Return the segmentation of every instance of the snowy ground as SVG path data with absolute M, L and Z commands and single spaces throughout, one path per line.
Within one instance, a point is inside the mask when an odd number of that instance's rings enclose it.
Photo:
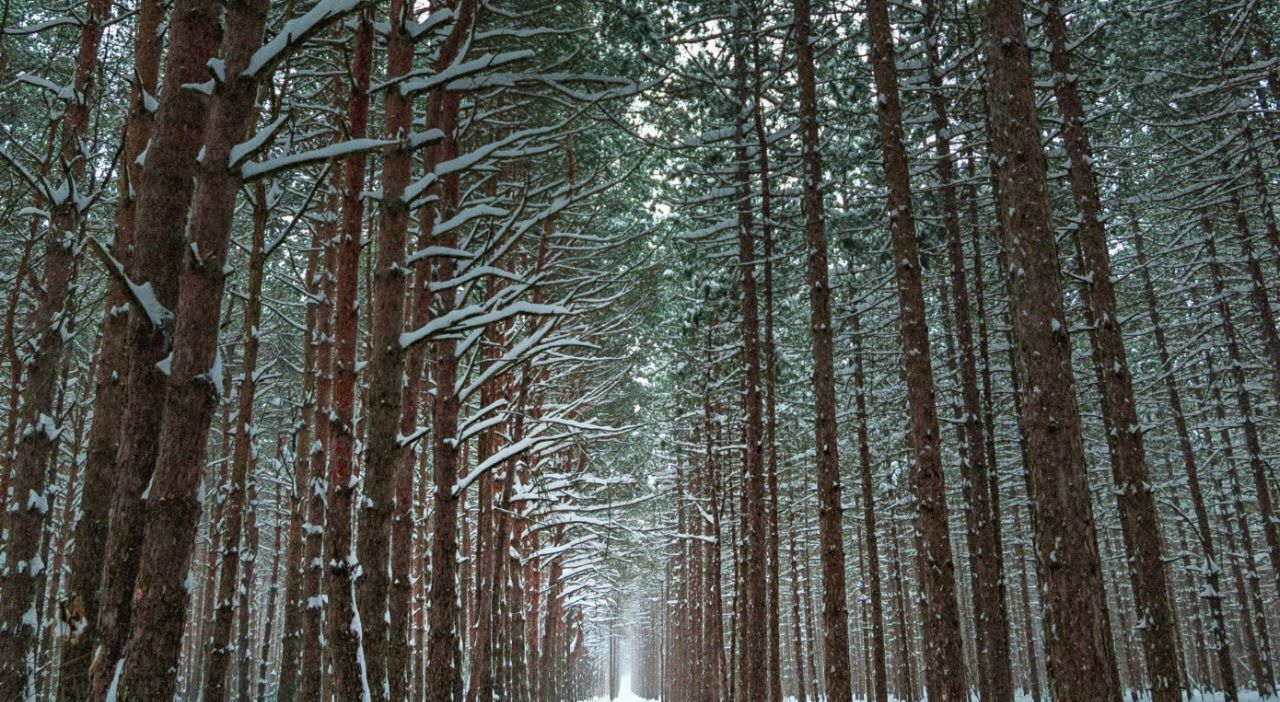
M 621 679 L 619 690 L 619 695 L 613 702 L 648 702 L 648 701 L 634 694 L 631 690 L 630 679 L 629 675 L 624 674 Z M 606 696 L 600 696 L 583 702 L 609 702 Z
M 619 696 L 612 702 L 651 702 L 634 694 L 631 690 L 629 676 L 624 675 L 621 680 Z M 1273 696 L 1263 697 L 1252 691 L 1241 691 L 1239 695 L 1239 702 L 1280 702 L 1280 697 Z M 1190 697 L 1188 702 L 1222 702 L 1223 697 L 1220 692 L 1213 694 L 1196 694 Z M 603 695 L 583 702 L 610 702 Z M 1031 696 L 1017 696 L 1017 702 L 1031 702 Z M 1145 694 L 1138 697 L 1138 702 L 1149 702 L 1150 696 Z M 1125 702 L 1132 702 L 1133 698 L 1126 695 Z M 787 698 L 787 702 L 795 702 L 795 698 Z

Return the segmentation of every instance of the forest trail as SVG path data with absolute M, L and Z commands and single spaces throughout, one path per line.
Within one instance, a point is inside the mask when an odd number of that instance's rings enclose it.
M 619 689 L 619 695 L 613 699 L 613 702 L 654 702 L 656 701 L 640 697 L 633 692 L 631 686 L 631 676 L 625 673 L 621 678 Z M 602 695 L 581 702 L 610 702 L 607 695 Z

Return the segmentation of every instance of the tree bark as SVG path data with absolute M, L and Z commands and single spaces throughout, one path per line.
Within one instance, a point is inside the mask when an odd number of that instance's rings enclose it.
M 127 297 L 121 281 L 109 280 L 103 320 L 100 329 L 93 413 L 81 492 L 80 515 L 76 522 L 65 599 L 81 612 L 83 631 L 66 638 L 62 648 L 59 678 L 59 699 L 65 702 L 80 701 L 89 697 L 89 666 L 93 649 L 103 567 L 102 555 L 109 525 L 114 464 L 119 446 L 119 429 L 126 398 L 121 376 L 128 363 L 125 342 L 128 320 Z M 121 177 L 115 220 L 116 232 L 110 252 L 132 274 L 132 247 L 136 210 L 135 192 L 140 188 L 143 166 L 136 163 L 150 139 L 154 121 L 145 96 L 155 94 L 162 41 L 156 31 L 164 13 L 158 0 L 143 0 L 138 7 L 133 69 L 135 77 L 125 129 L 125 142 L 121 158 L 126 167 Z
M 345 158 L 341 224 L 337 245 L 333 383 L 333 401 L 329 427 L 332 449 L 329 459 L 327 494 L 328 516 L 324 534 L 327 569 L 325 575 L 327 603 L 325 644 L 331 673 L 330 688 L 339 699 L 359 700 L 369 684 L 360 666 L 361 624 L 355 602 L 356 551 L 352 531 L 352 517 L 357 481 L 354 472 L 356 431 L 354 414 L 357 368 L 356 349 L 358 341 L 359 265 L 364 227 L 364 202 L 365 158 L 358 153 Z M 360 12 L 356 32 L 347 105 L 347 133 L 350 138 L 365 138 L 368 129 L 369 91 L 374 29 L 370 9 Z
M 951 293 L 955 303 L 955 323 L 962 401 L 962 475 L 970 505 L 966 512 L 974 621 L 977 637 L 978 688 L 987 702 L 1012 702 L 1013 694 L 1008 617 L 1004 593 L 999 534 L 999 515 L 995 507 L 994 462 L 989 462 L 983 420 L 962 232 L 960 224 L 950 137 L 951 130 L 941 73 L 939 26 L 941 18 L 934 1 L 927 5 L 926 52 L 938 176 L 942 190 L 942 219 L 947 238 L 947 253 L 951 269 Z
M 997 209 L 1008 253 L 1014 349 L 1022 391 L 1022 426 L 1026 441 L 1037 559 L 1044 589 L 1045 641 L 1051 692 L 1058 702 L 1118 702 L 1121 692 L 1107 615 L 1071 362 L 1071 348 L 1066 326 L 1058 256 L 1046 179 L 1046 160 L 1041 144 L 1030 59 L 1021 1 L 991 0 L 986 9 L 984 47 L 987 70 L 993 165 L 998 181 Z
M 409 205 L 402 196 L 410 178 L 412 161 L 408 135 L 412 122 L 412 101 L 399 90 L 385 91 L 383 137 L 396 143 L 384 148 L 377 255 L 373 276 L 372 349 L 368 363 L 369 395 L 365 411 L 368 419 L 365 450 L 364 498 L 359 515 L 359 538 L 357 553 L 361 574 L 357 587 L 368 690 L 372 702 L 383 702 L 389 693 L 387 674 L 388 645 L 403 648 L 404 642 L 390 641 L 387 609 L 390 590 L 389 554 L 392 515 L 399 474 L 409 467 L 403 462 L 403 448 L 398 438 L 402 409 L 405 354 L 398 338 L 403 330 L 407 268 L 403 265 L 409 220 Z M 387 77 L 406 76 L 412 68 L 413 43 L 405 24 L 410 20 L 410 8 L 404 0 L 392 0 L 387 38 Z
M 900 315 L 901 337 L 908 395 L 915 476 L 919 499 L 918 528 L 922 541 L 922 617 L 928 624 L 925 634 L 925 671 L 930 697 L 951 700 L 966 699 L 968 691 L 957 600 L 945 484 L 941 461 L 940 432 L 936 406 L 916 226 L 912 212 L 908 161 L 902 138 L 902 118 L 892 30 L 885 0 L 869 0 L 867 4 L 884 169 L 889 188 L 888 204 Z
M 460 400 L 455 389 L 459 363 L 455 353 L 457 342 L 451 338 L 431 341 L 431 369 L 436 391 L 432 398 L 432 441 L 434 489 L 433 495 L 434 523 L 430 560 L 432 564 L 429 593 L 426 696 L 427 702 L 453 702 L 461 685 L 460 652 L 456 620 L 457 608 L 458 495 L 454 492 L 459 466 L 459 444 L 453 440 L 458 428 Z M 460 95 L 442 89 L 438 103 L 429 107 L 427 121 L 438 125 L 444 135 L 444 142 L 434 150 L 433 163 L 457 157 Z M 437 211 L 447 216 L 459 201 L 459 180 L 456 172 L 443 177 L 437 192 L 440 205 L 430 208 L 428 216 L 435 217 Z M 456 273 L 456 260 L 443 255 L 432 260 L 432 281 L 438 283 L 452 279 Z M 433 293 L 432 314 L 437 318 L 455 309 L 456 290 L 448 289 Z M 454 32 L 469 33 L 475 11 L 474 2 L 464 1 L 458 4 Z M 436 245 L 456 248 L 457 232 L 452 230 L 436 237 Z
M 836 702 L 852 700 L 842 520 L 832 332 L 826 234 L 822 187 L 823 175 L 821 157 L 810 4 L 808 0 L 796 0 L 794 6 L 800 114 L 802 134 L 802 178 L 812 351 L 814 366 L 816 470 L 819 522 L 820 555 L 823 581 L 823 627 L 827 699 Z
M 116 676 L 116 669 L 130 631 L 132 599 L 139 563 L 145 520 L 138 517 L 148 507 L 142 499 L 156 461 L 167 380 L 156 364 L 164 360 L 172 348 L 172 311 L 177 308 L 180 266 L 186 247 L 183 228 L 174 224 L 187 221 L 197 167 L 195 156 L 202 145 L 210 98 L 198 91 L 182 89 L 183 84 L 204 82 L 209 76 L 208 62 L 222 39 L 221 4 L 213 0 L 175 0 L 168 29 L 169 46 L 163 87 L 155 117 L 155 131 L 146 148 L 147 157 L 138 192 L 134 236 L 134 266 L 130 277 L 137 286 L 148 286 L 161 310 L 154 321 L 146 310 L 131 308 L 125 340 L 126 370 L 126 402 L 121 417 L 109 530 L 102 557 L 103 572 L 93 660 L 90 667 L 93 700 L 102 701 Z
M 231 653 L 231 629 L 235 617 L 240 564 L 243 560 L 241 545 L 242 529 L 245 519 L 247 480 L 256 430 L 253 422 L 260 326 L 266 219 L 265 189 L 259 183 L 255 189 L 257 198 L 254 205 L 248 288 L 244 305 L 242 328 L 245 334 L 241 361 L 242 377 L 239 383 L 230 476 L 225 497 L 221 541 L 223 546 L 214 616 L 214 625 L 205 672 L 203 699 L 209 702 L 221 702 L 227 698 L 226 685 Z M 247 617 L 247 612 L 241 611 L 241 618 Z
M 768 610 L 767 615 L 769 678 L 769 702 L 782 702 L 782 664 L 780 562 L 778 502 L 778 455 L 776 397 L 777 368 L 773 287 L 774 271 L 774 243 L 770 151 L 765 121 L 759 27 L 752 26 L 752 118 L 760 183 L 760 223 L 763 241 L 763 288 L 764 310 L 763 351 L 765 394 L 765 445 L 768 453 L 765 465 L 768 503 L 767 529 L 768 583 Z
M 1109 428 L 1112 469 L 1127 555 L 1129 574 L 1141 624 L 1141 636 L 1154 702 L 1177 702 L 1179 695 L 1177 641 L 1161 550 L 1160 524 L 1150 483 L 1145 450 L 1112 280 L 1110 259 L 1100 197 L 1093 169 L 1093 155 L 1087 132 L 1084 108 L 1072 67 L 1066 22 L 1057 0 L 1046 4 L 1045 29 L 1050 45 L 1050 63 L 1054 73 L 1054 92 L 1062 117 L 1072 195 L 1082 221 L 1077 230 L 1085 268 L 1082 287 L 1094 321 L 1094 361 L 1101 383 L 1102 411 Z
M 0 490 L 0 508 L 10 513 L 4 568 L 0 576 L 0 697 L 24 698 L 28 678 L 27 655 L 40 628 L 36 599 L 44 589 L 47 574 L 40 547 L 51 500 L 45 477 L 62 433 L 53 404 L 63 377 L 63 353 L 73 329 L 69 303 L 76 277 L 76 241 L 83 213 L 79 206 L 87 164 L 80 147 L 88 129 L 102 33 L 111 5 L 110 0 L 93 0 L 81 25 L 72 87 L 75 96 L 68 99 L 63 113 L 57 154 L 58 168 L 65 179 L 60 186 L 60 199 L 47 203 L 51 211 L 43 239 L 44 274 L 31 320 L 34 336 L 31 353 L 23 360 L 25 379 L 19 412 L 9 419 L 10 429 L 18 428 L 9 478 L 13 496 L 11 504 L 7 492 Z
M 152 483 L 138 575 L 132 596 L 134 615 L 120 685 L 121 700 L 172 698 L 177 679 L 170 672 L 177 667 L 184 618 L 190 593 L 184 583 L 192 555 L 202 498 L 197 494 L 205 462 L 207 438 L 216 404 L 223 393 L 223 372 L 218 339 L 229 244 L 237 194 L 241 184 L 239 170 L 231 166 L 230 151 L 244 139 L 257 114 L 253 107 L 259 80 L 243 73 L 255 50 L 262 44 L 270 0 L 237 0 L 226 7 L 226 34 L 220 51 L 228 78 L 214 89 L 192 210 L 189 243 L 180 279 L 180 298 L 175 320 L 173 350 L 165 395 L 163 422 Z
M 738 654 L 742 698 L 763 700 L 768 698 L 767 621 L 767 541 L 763 449 L 763 400 L 761 394 L 761 362 L 758 299 L 754 268 L 756 261 L 753 242 L 754 216 L 750 199 L 749 153 L 745 115 L 749 99 L 747 80 L 747 51 L 745 35 L 748 30 L 744 9 L 739 7 L 733 30 L 735 73 L 735 133 L 738 263 L 742 296 L 740 325 L 744 379 L 745 445 L 742 504 L 743 544 L 741 645 Z

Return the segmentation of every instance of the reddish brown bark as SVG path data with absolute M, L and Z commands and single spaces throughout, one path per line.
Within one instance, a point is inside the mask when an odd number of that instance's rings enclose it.
M 427 702 L 451 702 L 462 683 L 456 619 L 458 526 L 458 495 L 454 492 L 459 468 L 459 445 L 454 439 L 458 428 L 460 400 L 455 389 L 458 370 L 455 339 L 442 339 L 431 342 L 431 372 L 436 390 L 432 398 L 432 429 L 434 530 L 430 558 L 432 564 L 429 593 L 426 692 Z M 455 157 L 460 152 L 457 135 L 460 97 L 457 93 L 442 90 L 428 110 L 428 123 L 437 124 L 444 135 L 444 142 L 433 149 L 433 164 Z M 447 215 L 459 200 L 459 180 L 456 172 L 443 178 L 438 189 L 440 206 L 428 208 L 428 216 L 435 217 L 437 212 Z M 432 260 L 431 280 L 436 283 L 450 280 L 456 273 L 456 260 L 445 255 Z M 438 317 L 451 311 L 456 303 L 455 290 L 447 289 L 432 293 L 432 315 Z M 473 2 L 465 1 L 458 4 L 454 33 L 469 33 L 475 9 Z M 435 237 L 438 246 L 457 247 L 456 229 Z
M 856 301 L 849 315 L 853 337 L 855 410 L 856 417 L 862 504 L 862 524 L 865 534 L 865 546 L 867 565 L 867 585 L 869 596 L 867 616 L 871 623 L 870 670 L 870 698 L 878 702 L 888 702 L 888 692 L 886 666 L 886 648 L 883 615 L 884 610 L 874 493 L 874 479 L 870 449 L 862 332 L 858 305 Z
M 332 448 L 329 458 L 327 494 L 328 515 L 325 530 L 325 579 L 327 603 L 325 647 L 328 655 L 327 668 L 331 671 L 330 690 L 341 699 L 360 699 L 365 685 L 358 660 L 360 640 L 354 589 L 355 554 L 352 531 L 352 512 L 355 501 L 356 481 L 354 473 L 356 358 L 359 293 L 359 263 L 364 223 L 364 202 L 365 158 L 358 153 L 345 158 L 341 221 L 337 246 L 332 406 L 329 431 Z M 365 138 L 368 129 L 369 89 L 374 29 L 369 9 L 360 13 L 352 58 L 347 107 L 347 135 L 351 138 Z
M 767 579 L 766 572 L 767 540 L 763 451 L 763 401 L 761 393 L 761 358 L 758 301 L 754 268 L 756 261 L 754 250 L 754 213 L 752 208 L 749 164 L 751 160 L 746 135 L 745 112 L 750 101 L 747 80 L 746 20 L 740 7 L 733 31 L 735 74 L 735 98 L 740 108 L 735 111 L 738 265 L 740 269 L 742 360 L 744 374 L 745 450 L 742 494 L 741 617 L 741 642 L 737 656 L 741 687 L 737 694 L 747 699 L 767 700 Z
M 1045 643 L 1051 690 L 1056 701 L 1117 702 L 1121 693 L 1106 609 L 1071 363 L 1071 355 L 1046 176 L 1046 162 L 1040 139 L 1029 51 L 1021 3 L 1016 0 L 991 0 L 985 18 L 984 53 L 986 57 L 993 163 L 998 185 L 997 208 L 1008 254 L 1015 359 L 1021 381 L 1023 434 L 1027 442 L 1027 476 L 1035 509 L 1033 518 L 1038 566 L 1044 583 Z
M 112 279 L 107 282 L 106 311 L 100 326 L 93 417 L 86 455 L 80 505 L 80 516 L 75 525 L 74 548 L 69 560 L 70 571 L 65 598 L 82 604 L 86 630 L 63 643 L 59 681 L 59 698 L 65 702 L 86 699 L 90 693 L 88 671 L 95 641 L 102 568 L 102 555 L 107 537 L 115 461 L 119 445 L 119 429 L 126 399 L 123 375 L 127 365 L 125 338 L 128 322 L 127 298 L 122 282 Z M 164 13 L 158 0 L 143 0 L 139 5 L 135 32 L 134 79 L 121 159 L 124 166 L 115 216 L 116 232 L 110 252 L 131 273 L 136 205 L 135 194 L 140 187 L 143 165 L 136 163 L 151 136 L 154 116 L 147 108 L 147 97 L 155 92 L 158 78 L 161 43 L 157 29 Z
M 962 479 L 968 507 L 965 511 L 977 652 L 978 686 L 984 700 L 991 702 L 1010 702 L 1013 698 L 1008 620 L 1002 583 L 998 512 L 994 509 L 993 464 L 989 459 L 984 429 L 962 232 L 960 222 L 950 137 L 951 129 L 941 73 L 939 28 L 941 17 L 935 2 L 926 4 L 926 50 L 937 172 L 942 190 L 942 216 L 946 239 L 955 312 L 954 324 L 962 399 L 960 423 Z
M 767 518 L 768 540 L 766 551 L 768 558 L 768 608 L 767 615 L 769 679 L 769 702 L 782 702 L 782 679 L 780 616 L 782 607 L 780 592 L 780 559 L 778 517 L 778 455 L 776 397 L 777 364 L 774 324 L 773 275 L 774 243 L 770 154 L 769 140 L 766 132 L 759 27 L 752 26 L 752 119 L 760 184 L 760 222 L 763 241 L 763 287 L 764 311 L 763 349 L 765 396 L 766 493 L 769 501 Z
M 820 553 L 824 594 L 822 616 L 826 693 L 826 699 L 841 702 L 852 699 L 852 684 L 849 666 L 848 619 L 841 507 L 841 492 L 835 393 L 835 380 L 826 235 L 821 185 L 823 180 L 812 37 L 811 5 L 808 0 L 796 0 L 794 6 L 800 114 L 802 134 L 802 181 L 810 313 L 810 325 L 814 373 L 816 470 Z
M 1113 283 L 1101 202 L 1093 169 L 1093 156 L 1086 127 L 1084 108 L 1072 68 L 1066 23 L 1057 0 L 1049 0 L 1044 24 L 1050 45 L 1050 62 L 1054 72 L 1054 92 L 1062 115 L 1072 195 L 1082 220 L 1077 232 L 1084 261 L 1083 288 L 1094 322 L 1094 361 L 1101 383 L 1102 411 L 1107 424 L 1113 476 L 1129 565 L 1129 574 L 1139 617 L 1143 622 L 1141 638 L 1155 702 L 1176 702 L 1179 696 L 1177 640 L 1162 557 L 1160 527 L 1149 475 Z
M 183 228 L 173 223 L 186 221 L 197 167 L 195 157 L 202 144 L 209 97 L 198 91 L 181 88 L 183 84 L 204 82 L 209 76 L 208 62 L 222 38 L 221 4 L 212 0 L 180 0 L 175 2 L 169 27 L 169 54 L 153 135 L 150 139 L 136 207 L 133 283 L 149 286 L 157 303 L 165 309 L 156 321 L 137 308 L 131 310 L 125 341 L 128 360 L 125 407 L 120 420 L 120 446 L 117 454 L 109 531 L 104 550 L 100 608 L 91 674 L 93 699 L 102 700 L 112 682 L 129 633 L 133 592 L 141 550 L 144 520 L 137 518 L 145 506 L 141 498 L 151 476 L 158 448 L 166 378 L 157 365 L 170 353 L 172 332 L 167 318 L 177 306 L 179 267 L 173 262 L 182 261 L 187 250 Z
M 270 0 L 242 0 L 228 4 L 225 17 L 226 34 L 220 51 L 228 79 L 215 88 L 210 105 L 204 157 L 199 168 L 189 231 L 190 244 L 180 278 L 181 294 L 175 320 L 173 351 L 165 396 L 163 424 L 148 503 L 148 514 L 138 574 L 132 597 L 134 611 L 126 659 L 120 679 L 121 699 L 168 699 L 173 696 L 183 623 L 189 597 L 185 586 L 201 504 L 197 493 L 203 469 L 207 437 L 216 404 L 224 389 L 218 342 L 221 303 L 227 272 L 227 256 L 237 193 L 241 184 L 238 169 L 229 167 L 231 149 L 244 140 L 257 112 L 253 108 L 258 80 L 243 73 L 254 51 L 261 45 Z
M 249 276 L 242 325 L 244 335 L 241 365 L 242 377 L 239 384 L 229 480 L 225 487 L 221 564 L 212 635 L 206 667 L 203 694 L 204 701 L 219 702 L 227 698 L 226 683 L 231 654 L 231 629 L 236 613 L 240 566 L 243 561 L 241 541 L 246 504 L 247 480 L 256 430 L 253 423 L 260 324 L 266 217 L 265 188 L 259 183 L 256 188 L 251 247 L 248 270 Z M 240 611 L 242 621 L 247 617 L 247 611 Z
M 935 402 L 929 339 L 918 250 L 918 236 L 912 210 L 908 161 L 902 138 L 902 117 L 891 25 L 885 0 L 868 0 L 868 11 L 881 143 L 889 192 L 888 203 L 900 314 L 900 325 L 910 417 L 910 429 L 919 502 L 919 534 L 922 540 L 921 566 L 923 620 L 929 623 L 925 632 L 925 671 L 930 697 L 960 700 L 967 696 L 968 688 L 959 620 L 944 479 L 941 462 L 939 423 Z
M 63 114 L 57 156 L 61 177 L 61 198 L 49 203 L 51 218 L 43 235 L 44 273 L 31 323 L 34 333 L 34 347 L 25 361 L 26 380 L 18 413 L 9 420 L 10 431 L 17 427 L 12 466 L 6 466 L 10 482 L 0 490 L 0 504 L 6 512 L 13 503 L 8 522 L 5 568 L 0 577 L 0 697 L 23 698 L 28 675 L 26 657 L 39 629 L 36 600 L 44 588 L 46 573 L 40 549 L 50 502 L 45 478 L 62 432 L 53 405 L 62 376 L 63 351 L 73 329 L 69 299 L 76 275 L 76 238 L 83 213 L 80 208 L 86 164 L 80 148 L 88 128 L 103 24 L 108 18 L 111 0 L 93 0 L 82 22 L 72 84 L 76 97 L 68 100 Z M 12 504 L 6 491 L 12 489 Z
M 408 133 L 412 123 L 412 101 L 399 90 L 386 90 L 384 106 L 384 138 L 396 142 L 384 148 L 377 253 L 372 282 L 371 351 L 368 368 L 367 426 L 365 455 L 364 498 L 358 517 L 360 537 L 356 552 L 361 572 L 356 591 L 362 626 L 365 669 L 370 700 L 382 702 L 389 692 L 387 677 L 388 645 L 404 650 L 404 641 L 390 641 L 387 610 L 391 581 L 389 558 L 393 506 L 400 473 L 410 468 L 404 463 L 398 435 L 402 410 L 405 355 L 399 339 L 403 327 L 407 268 L 403 265 L 409 220 L 409 206 L 402 196 L 410 178 L 412 162 Z M 387 43 L 387 77 L 406 76 L 412 68 L 413 46 L 407 25 L 411 8 L 404 0 L 391 0 Z

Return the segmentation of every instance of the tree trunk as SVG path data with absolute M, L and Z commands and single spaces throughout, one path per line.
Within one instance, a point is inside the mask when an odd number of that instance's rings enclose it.
M 947 252 L 951 270 L 951 291 L 955 304 L 955 324 L 963 408 L 961 420 L 962 445 L 961 466 L 970 506 L 965 512 L 968 537 L 974 619 L 977 637 L 978 688 L 986 702 L 1012 702 L 1013 692 L 1008 617 L 1004 595 L 999 533 L 999 514 L 995 507 L 995 465 L 990 462 L 983 422 L 962 231 L 960 223 L 950 138 L 951 131 L 941 73 L 939 26 L 941 18 L 934 1 L 928 4 L 926 52 L 938 176 L 942 190 L 942 219 L 947 238 Z
M 900 315 L 901 337 L 910 416 L 910 429 L 919 506 L 918 529 L 922 542 L 923 620 L 929 622 L 925 635 L 926 677 L 931 698 L 964 700 L 968 693 L 950 539 L 949 517 L 941 458 L 940 435 L 936 406 L 916 226 L 912 212 L 908 161 L 902 138 L 902 117 L 892 31 L 886 0 L 869 0 L 867 4 L 884 169 L 889 188 L 888 204 Z
M 1224 693 L 1228 702 L 1235 702 L 1238 695 L 1220 592 L 1221 569 L 1218 560 L 1214 537 L 1201 487 L 1198 468 L 1177 383 L 1174 377 L 1175 367 L 1172 362 L 1152 280 L 1150 265 L 1146 255 L 1144 240 L 1135 209 L 1130 209 L 1138 267 L 1141 275 L 1144 298 L 1152 325 L 1152 336 L 1154 340 L 1184 467 L 1187 489 L 1191 499 L 1196 520 L 1196 531 L 1203 559 L 1200 570 L 1206 586 L 1199 598 L 1205 600 L 1210 610 L 1209 638 L 1217 659 Z
M 175 0 L 168 29 L 169 51 L 155 123 L 155 131 L 146 148 L 147 157 L 138 192 L 135 222 L 133 283 L 151 292 L 158 309 L 131 308 L 124 353 L 128 358 L 125 386 L 126 402 L 120 421 L 120 445 L 116 458 L 110 524 L 101 562 L 104 568 L 91 667 L 93 700 L 102 701 L 116 676 L 116 669 L 130 631 L 131 608 L 143 537 L 145 503 L 141 498 L 152 474 L 157 453 L 167 379 L 157 365 L 172 351 L 172 315 L 177 306 L 180 266 L 187 248 L 183 228 L 174 224 L 187 221 L 197 167 L 196 156 L 202 144 L 210 99 L 202 93 L 180 87 L 188 83 L 201 83 L 209 77 L 208 63 L 222 38 L 221 4 L 213 0 Z
M 373 276 L 372 349 L 368 363 L 369 395 L 365 413 L 368 419 L 364 460 L 364 498 L 359 515 L 359 540 L 356 554 L 362 571 L 357 586 L 368 693 L 372 702 L 383 702 L 389 693 L 387 674 L 388 644 L 403 648 L 404 643 L 390 641 L 387 608 L 390 589 L 389 554 L 392 515 L 399 473 L 406 469 L 398 436 L 402 408 L 405 356 L 399 338 L 403 330 L 407 268 L 403 265 L 409 220 L 409 206 L 402 196 L 410 178 L 412 162 L 408 133 L 412 123 L 412 101 L 399 90 L 385 91 L 383 137 L 396 143 L 384 148 L 377 255 Z M 412 68 L 413 43 L 406 26 L 411 11 L 404 0 L 391 0 L 387 43 L 387 77 L 406 76 Z
M 812 31 L 809 0 L 796 0 L 794 6 L 800 114 L 802 133 L 803 200 L 812 346 L 814 373 L 816 469 L 819 521 L 819 536 L 823 583 L 823 627 L 827 700 L 846 702 L 852 699 L 852 684 L 849 667 L 848 617 L 842 523 L 834 367 L 826 234 L 822 187 L 823 176 L 821 159 L 815 70 L 811 39 Z
M 763 342 L 765 397 L 765 444 L 768 454 L 765 465 L 768 502 L 767 542 L 768 572 L 768 611 L 767 616 L 769 675 L 769 702 L 782 702 L 782 646 L 780 620 L 781 606 L 778 500 L 778 455 L 776 397 L 776 341 L 774 327 L 773 269 L 774 249 L 771 174 L 769 142 L 765 126 L 759 27 L 752 26 L 752 115 L 760 183 L 760 221 L 763 240 L 763 294 L 765 311 Z
M 228 266 L 227 257 L 237 194 L 242 182 L 230 159 L 231 150 L 244 139 L 257 114 L 253 107 L 259 81 L 243 72 L 255 50 L 261 45 L 270 0 L 242 0 L 228 5 L 224 19 L 227 29 L 221 52 L 229 78 L 215 89 L 210 106 L 203 158 L 199 169 L 189 232 L 190 246 L 180 278 L 181 295 L 175 321 L 173 351 L 165 396 L 163 420 L 137 580 L 132 597 L 134 613 L 126 659 L 120 681 L 122 699 L 170 699 L 177 681 L 171 672 L 177 665 L 189 592 L 184 583 L 192 555 L 202 497 L 197 494 L 205 464 L 207 437 L 216 404 L 223 394 L 223 371 L 218 342 L 222 298 Z
M 456 617 L 457 607 L 458 496 L 454 491 L 459 468 L 459 444 L 453 440 L 458 428 L 460 400 L 455 389 L 459 363 L 455 353 L 457 342 L 451 338 L 431 341 L 431 369 L 436 391 L 432 398 L 432 447 L 435 490 L 433 495 L 434 521 L 430 560 L 432 566 L 429 592 L 426 696 L 427 702 L 454 702 L 462 680 Z M 438 103 L 429 107 L 428 122 L 439 125 L 445 141 L 433 151 L 436 163 L 458 156 L 458 129 L 460 95 L 442 89 Z M 444 176 L 438 187 L 439 204 L 426 216 L 448 215 L 459 201 L 459 181 L 457 172 Z M 438 283 L 452 279 L 456 273 L 456 261 L 453 257 L 443 256 L 433 259 L 431 280 Z M 449 289 L 433 293 L 432 312 L 437 318 L 453 310 L 457 300 L 455 290 Z M 473 2 L 460 2 L 453 32 L 469 33 L 475 10 Z M 457 247 L 457 231 L 436 236 L 436 246 Z
M 122 281 L 109 280 L 99 344 L 93 411 L 80 500 L 80 515 L 76 523 L 65 600 L 80 616 L 82 631 L 73 633 L 63 644 L 59 677 L 59 700 L 72 702 L 89 698 L 89 667 L 97 632 L 91 628 L 96 624 L 101 593 L 99 589 L 103 567 L 102 555 L 106 540 L 112 499 L 115 461 L 119 445 L 119 429 L 126 398 L 121 376 L 128 363 L 125 338 L 128 322 L 127 298 Z M 142 167 L 136 163 L 151 136 L 154 118 L 143 96 L 155 94 L 162 41 L 156 31 L 164 13 L 158 0 L 144 0 L 139 3 L 134 54 L 134 82 L 125 129 L 125 142 L 120 161 L 129 165 L 122 174 L 115 217 L 116 233 L 111 252 L 129 274 L 133 273 L 131 246 L 134 238 L 136 203 L 133 195 L 141 186 Z
M 81 26 L 72 86 L 77 98 L 68 99 L 61 120 L 58 168 L 64 178 L 61 199 L 48 203 L 51 213 L 44 235 L 44 275 L 31 323 L 35 335 L 32 351 L 24 360 L 25 383 L 18 415 L 9 417 L 10 428 L 19 427 L 11 466 L 5 466 L 11 473 L 12 503 L 6 492 L 0 489 L 0 508 L 9 513 L 4 569 L 0 577 L 0 696 L 16 699 L 24 697 L 29 676 L 26 657 L 40 628 L 36 598 L 45 589 L 46 570 L 41 554 L 41 541 L 50 507 L 46 474 L 62 432 L 53 405 L 62 378 L 63 352 L 74 329 L 68 304 L 76 278 L 76 240 L 82 216 L 79 204 L 87 165 L 80 149 L 88 128 L 103 27 L 111 8 L 110 0 L 92 0 Z
M 355 603 L 354 573 L 357 566 L 352 530 L 352 517 L 357 481 L 354 472 L 356 431 L 354 414 L 357 369 L 356 350 L 358 340 L 359 264 L 364 226 L 364 200 L 365 158 L 358 153 L 345 157 L 341 223 L 337 245 L 333 383 L 333 405 L 329 415 L 332 449 L 329 459 L 327 494 L 328 515 L 324 534 L 327 569 L 325 575 L 327 603 L 325 643 L 333 693 L 340 699 L 360 700 L 369 683 L 360 667 L 361 623 Z M 347 131 L 349 138 L 365 138 L 368 129 L 369 89 L 374 30 L 370 10 L 361 11 L 356 30 L 347 107 Z
M 1160 527 L 1146 461 L 1146 453 L 1120 323 L 1120 315 L 1111 278 L 1111 267 L 1101 201 L 1092 167 L 1093 157 L 1086 127 L 1084 109 L 1073 72 L 1066 23 L 1057 0 L 1049 0 L 1044 24 L 1050 45 L 1050 62 L 1054 72 L 1054 91 L 1062 117 L 1072 195 L 1082 221 L 1077 231 L 1084 264 L 1082 289 L 1093 318 L 1094 362 L 1101 384 L 1102 410 L 1109 432 L 1113 477 L 1125 543 L 1129 575 L 1140 620 L 1143 646 L 1154 702 L 1178 702 L 1180 681 L 1175 630 L 1161 550 Z
M 1026 441 L 1037 558 L 1044 588 L 1045 642 L 1051 690 L 1057 702 L 1118 702 L 1121 692 L 1108 621 L 1071 363 L 1071 348 L 1065 321 L 1060 271 L 1046 179 L 1046 162 L 1040 140 L 1031 65 L 1021 1 L 991 0 L 986 11 L 984 48 L 989 84 L 987 95 L 994 167 L 999 187 L 997 205 L 1009 260 L 1014 352 L 1022 385 L 1022 426 Z
M 735 101 L 739 107 L 735 119 L 736 186 L 738 193 L 737 219 L 738 262 L 742 295 L 740 329 L 743 341 L 742 358 L 744 377 L 745 443 L 742 522 L 743 526 L 742 601 L 742 640 L 738 655 L 741 678 L 740 696 L 745 699 L 767 700 L 768 695 L 767 626 L 767 540 L 763 450 L 763 405 L 761 393 L 761 364 L 758 301 L 754 268 L 756 262 L 753 243 L 754 215 L 750 201 L 749 151 L 746 139 L 745 109 L 749 102 L 747 75 L 746 19 L 744 10 L 740 7 L 734 21 Z

